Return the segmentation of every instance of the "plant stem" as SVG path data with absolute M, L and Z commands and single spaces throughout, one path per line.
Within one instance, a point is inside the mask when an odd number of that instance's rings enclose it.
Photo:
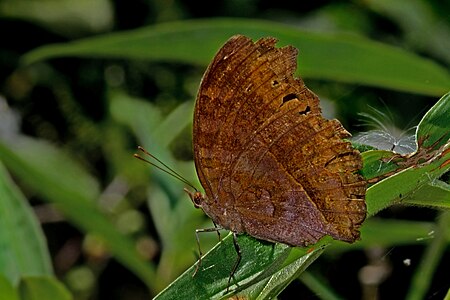
M 440 260 L 447 245 L 447 237 L 450 224 L 450 212 L 443 212 L 438 218 L 438 220 L 434 237 L 426 249 L 422 259 L 412 279 L 411 286 L 406 298 L 408 300 L 416 300 L 424 299 L 427 292 L 430 286 L 435 270 L 438 265 Z

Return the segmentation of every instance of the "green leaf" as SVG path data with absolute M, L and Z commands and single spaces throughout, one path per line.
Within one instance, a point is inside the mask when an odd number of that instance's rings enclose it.
M 54 278 L 41 276 L 42 277 L 26 277 L 21 280 L 19 287 L 20 294 L 22 300 L 41 300 L 45 299 L 60 300 L 69 300 L 73 299 L 72 295 L 69 292 L 64 285 Z
M 342 34 L 330 34 L 306 32 L 294 27 L 268 21 L 241 19 L 201 19 L 166 23 L 130 31 L 110 34 L 80 40 L 69 43 L 42 46 L 24 55 L 22 61 L 27 64 L 46 59 L 66 56 L 139 59 L 174 61 L 206 66 L 220 47 L 234 34 L 244 34 L 254 39 L 266 36 L 278 37 L 280 45 L 293 45 L 300 50 L 298 62 L 299 72 L 303 78 L 324 79 L 337 82 L 368 85 L 430 95 L 441 95 L 447 91 L 450 84 L 450 75 L 446 69 L 430 61 L 397 48 L 359 37 Z
M 250 286 L 247 290 L 248 295 L 250 295 L 250 299 L 275 299 L 293 280 L 297 279 L 300 275 L 304 275 L 305 271 L 323 252 L 325 248 L 320 246 L 320 248 L 311 250 L 312 251 L 306 254 L 304 249 L 297 248 L 293 248 L 290 253 L 291 263 L 284 265 L 281 269 L 271 276 L 269 280 L 260 282 L 259 285 L 261 286 L 260 291 L 256 285 L 256 287 Z
M 131 128 L 144 147 L 156 157 L 170 166 L 175 166 L 175 160 L 167 149 L 167 145 L 177 136 L 174 134 L 167 134 L 167 130 L 172 125 L 176 133 L 181 131 L 184 125 L 174 125 L 173 118 L 179 118 L 184 121 L 187 116 L 180 116 L 183 112 L 190 111 L 191 107 L 189 103 L 183 104 L 176 108 L 169 117 L 162 118 L 159 108 L 152 104 L 141 99 L 137 99 L 121 93 L 117 93 L 110 96 L 110 108 L 112 116 L 121 123 Z M 183 187 L 169 183 L 175 180 L 163 172 L 159 171 L 152 173 L 160 184 L 161 182 L 173 198 Z M 189 169 L 192 174 L 193 172 L 192 164 Z
M 317 297 L 321 299 L 332 300 L 336 300 L 343 299 L 336 295 L 335 291 L 332 291 L 329 286 L 324 283 L 327 281 L 322 278 L 319 278 L 309 272 L 304 272 L 299 278 L 302 283 L 306 285 L 309 289 L 313 291 Z
M 373 215 L 385 208 L 396 203 L 407 202 L 407 198 L 412 196 L 417 191 L 424 186 L 433 182 L 436 180 L 450 169 L 450 165 L 448 162 L 450 159 L 450 151 L 447 151 L 432 161 L 423 165 L 413 166 L 385 179 L 375 184 L 368 189 L 366 195 L 366 199 L 368 215 Z M 427 199 L 422 199 L 422 205 L 431 205 L 432 202 L 427 202 Z M 417 197 L 416 200 L 417 205 Z
M 144 281 L 151 289 L 155 274 L 153 268 L 140 257 L 132 241 L 120 233 L 104 214 L 100 212 L 96 206 L 95 202 L 99 195 L 97 184 L 93 178 L 88 174 L 68 156 L 54 147 L 47 143 L 23 137 L 17 137 L 13 144 L 7 145 L 0 143 L 0 156 L 9 169 L 26 184 L 39 194 L 45 200 L 53 203 L 69 219 L 82 230 L 98 236 L 106 243 L 117 259 L 125 265 Z
M 419 146 L 425 148 L 430 148 L 430 150 L 436 150 L 445 144 L 450 140 L 450 92 L 440 98 L 440 100 L 427 112 L 418 125 L 416 132 L 416 136 Z
M 249 299 L 272 299 L 289 283 L 322 253 L 323 249 L 319 244 L 315 249 L 293 248 L 285 245 L 259 241 L 247 235 L 240 235 L 237 240 L 242 254 L 242 259 L 231 281 L 230 292 L 226 293 L 228 280 L 233 266 L 237 259 L 237 255 L 232 243 L 232 235 L 230 234 L 203 256 L 202 264 L 196 275 L 191 277 L 197 265 L 194 265 L 173 282 L 154 299 L 226 299 L 233 294 L 244 295 Z M 319 243 L 323 246 L 327 244 L 327 239 Z
M 153 129 L 161 123 L 162 117 L 158 107 L 143 99 L 139 99 L 133 98 L 123 93 L 115 92 L 117 93 L 111 93 L 109 98 L 110 102 L 110 110 L 112 117 L 118 121 L 127 125 L 139 136 L 147 136 L 152 134 Z
M 12 181 L 0 160 L 0 266 L 0 274 L 7 277 L 12 284 L 16 284 L 23 275 L 52 275 L 52 270 L 50 258 L 46 245 L 45 237 L 41 229 L 40 225 L 26 199 Z
M 446 295 L 444 299 L 445 300 L 450 300 L 450 287 L 449 290 L 448 290 Z
M 183 189 L 184 184 L 152 166 L 148 166 L 137 160 L 136 164 L 141 164 L 143 170 L 150 170 L 155 183 L 149 186 L 148 193 L 148 204 L 150 212 L 162 244 L 160 257 L 156 277 L 153 282 L 157 290 L 164 288 L 181 272 L 191 265 L 196 247 L 194 234 L 199 225 L 206 220 L 203 213 L 199 210 L 194 209 L 191 201 Z M 160 114 L 159 108 L 146 101 L 115 93 L 110 99 L 112 116 L 120 122 L 133 130 L 140 142 L 144 146 L 157 157 L 176 170 L 190 181 L 197 182 L 197 178 L 192 161 L 182 163 L 174 159 L 167 147 L 177 135 L 182 130 L 191 122 L 193 106 L 191 102 L 183 103 L 173 110 L 164 120 Z M 210 248 L 217 242 L 217 238 L 208 235 L 201 240 L 203 245 Z M 212 226 L 209 220 L 201 227 L 208 227 Z M 167 134 L 170 130 L 171 134 Z
M 407 245 L 418 244 L 425 244 L 430 238 L 430 233 L 434 231 L 435 224 L 431 222 L 424 222 L 404 220 L 394 219 L 386 219 L 375 217 L 373 217 L 365 221 L 361 229 L 361 239 L 359 242 L 350 245 L 342 243 L 333 243 L 330 247 L 331 252 L 339 249 L 344 250 L 351 248 L 354 249 L 360 249 L 369 247 L 380 246 L 387 247 Z M 450 242 L 450 236 L 447 236 L 448 242 Z
M 366 180 L 369 180 L 376 177 L 385 175 L 392 172 L 396 171 L 399 167 L 392 159 L 397 155 L 391 151 L 381 150 L 370 150 L 362 153 L 363 163 L 363 168 L 361 171 L 361 173 Z
M 2 297 L 2 299 L 13 300 L 19 300 L 19 296 L 16 290 L 13 286 L 11 282 L 2 274 L 0 274 L 0 294 Z
M 450 185 L 440 180 L 436 179 L 428 184 L 423 186 L 410 195 L 406 200 L 408 204 L 439 208 L 444 209 L 450 209 Z
M 167 116 L 164 119 L 153 131 L 154 138 L 159 141 L 159 145 L 162 147 L 168 147 L 169 145 L 182 131 L 187 126 L 192 123 L 192 120 L 194 104 L 193 102 L 184 102 L 175 109 Z M 170 134 L 166 133 L 170 132 Z

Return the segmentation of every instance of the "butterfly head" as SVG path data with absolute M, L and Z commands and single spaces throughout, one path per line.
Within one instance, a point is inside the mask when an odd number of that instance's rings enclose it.
M 184 190 L 189 196 L 195 207 L 196 208 L 201 208 L 203 203 L 205 202 L 205 195 L 198 191 L 193 192 L 185 188 Z

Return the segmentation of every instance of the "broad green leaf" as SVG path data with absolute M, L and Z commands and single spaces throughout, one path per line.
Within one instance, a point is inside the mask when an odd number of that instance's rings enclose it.
M 450 169 L 450 165 L 448 162 L 450 159 L 450 152 L 449 149 L 432 161 L 420 166 L 413 166 L 383 180 L 370 187 L 367 191 L 366 198 L 368 214 L 372 215 L 385 208 L 396 203 L 407 202 L 407 198 L 424 186 L 433 182 L 445 173 Z M 426 203 L 427 199 L 422 199 L 423 205 L 429 205 L 432 203 Z
M 295 259 L 290 263 L 283 266 L 279 271 L 272 275 L 267 282 L 263 281 L 260 282 L 256 289 L 252 286 L 248 288 L 248 294 L 250 298 L 259 299 L 274 299 L 294 280 L 303 275 L 305 270 L 322 254 L 325 248 L 323 247 L 316 249 L 312 249 L 310 253 L 305 253 L 304 249 L 294 248 L 291 250 L 290 257 Z
M 388 247 L 406 245 L 428 243 L 435 229 L 435 224 L 432 222 L 424 222 L 404 220 L 394 219 L 384 219 L 376 217 L 372 217 L 365 221 L 361 229 L 361 240 L 358 242 L 350 245 L 343 243 L 333 243 L 329 248 L 330 252 L 337 251 L 342 251 L 350 249 L 363 249 L 368 247 L 381 246 Z M 446 238 L 450 245 L 450 234 Z
M 97 184 L 92 177 L 88 174 L 67 155 L 45 142 L 23 137 L 18 137 L 13 144 L 0 144 L 0 156 L 9 169 L 26 184 L 39 194 L 45 200 L 53 203 L 66 217 L 83 230 L 100 237 L 108 246 L 117 259 L 125 265 L 144 281 L 151 289 L 155 274 L 153 268 L 141 258 L 131 240 L 122 235 L 108 219 L 105 215 L 100 212 L 95 203 L 99 195 Z
M 440 100 L 427 112 L 418 125 L 416 132 L 416 136 L 419 146 L 432 150 L 436 150 L 445 144 L 450 141 L 450 92 L 440 98 Z
M 26 277 L 21 280 L 19 287 L 19 291 L 21 296 L 21 300 L 41 300 L 45 299 L 60 300 L 69 300 L 74 299 L 70 293 L 63 284 L 56 279 L 52 277 L 47 277 L 41 276 L 39 277 Z
M 444 209 L 450 209 L 450 185 L 440 180 L 437 179 L 423 186 L 413 193 L 407 198 L 404 200 L 409 204 L 418 205 L 422 206 L 433 207 Z
M 362 153 L 363 163 L 363 168 L 361 171 L 361 173 L 367 181 L 368 180 L 380 176 L 382 176 L 395 171 L 399 168 L 394 162 L 394 158 L 396 157 L 395 153 L 389 151 L 381 150 L 370 150 Z
M 219 243 L 209 252 L 203 256 L 202 264 L 194 278 L 192 275 L 196 267 L 195 264 L 158 295 L 155 299 L 226 299 L 232 294 L 244 295 L 250 299 L 269 299 L 277 294 L 323 252 L 320 246 L 314 249 L 294 248 L 281 244 L 276 244 L 259 241 L 247 235 L 238 235 L 238 242 L 242 255 L 242 259 L 235 274 L 231 280 L 230 292 L 226 293 L 227 285 L 231 270 L 238 257 L 233 246 L 231 233 Z M 326 241 L 321 244 L 325 245 Z
M 15 300 L 19 300 L 19 296 L 16 290 L 10 281 L 4 275 L 0 273 L 0 294 L 2 298 L 0 299 Z
M 298 61 L 299 67 L 298 72 L 304 78 L 324 79 L 339 82 L 368 85 L 430 95 L 441 95 L 447 91 L 450 84 L 450 76 L 447 70 L 433 62 L 397 48 L 376 42 L 360 37 L 343 34 L 331 34 L 307 32 L 298 28 L 268 21 L 241 19 L 203 19 L 166 23 L 130 31 L 109 34 L 62 44 L 48 45 L 36 49 L 24 55 L 23 63 L 27 64 L 46 59 L 65 56 L 140 59 L 153 60 L 175 61 L 206 66 L 220 47 L 234 34 L 243 34 L 255 39 L 265 36 L 274 36 L 280 40 L 279 45 L 291 44 L 299 49 L 300 53 Z
M 0 160 L 0 274 L 8 278 L 12 284 L 18 283 L 20 277 L 27 275 L 52 275 L 52 270 L 50 258 L 47 248 L 45 238 L 40 225 L 26 199 L 12 181 Z

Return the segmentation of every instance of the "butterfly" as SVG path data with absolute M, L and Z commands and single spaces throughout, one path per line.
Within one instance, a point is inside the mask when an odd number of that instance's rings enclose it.
M 353 242 L 360 238 L 359 228 L 366 216 L 365 192 L 367 183 L 358 172 L 362 167 L 362 159 L 359 152 L 343 139 L 350 136 L 338 120 L 327 120 L 321 114 L 318 97 L 308 89 L 300 78 L 294 78 L 293 74 L 296 69 L 297 49 L 291 46 L 275 48 L 276 39 L 269 37 L 254 42 L 245 36 L 237 35 L 229 39 L 216 55 L 203 76 L 195 105 L 193 129 L 194 160 L 197 173 L 206 194 L 191 191 L 190 196 L 195 206 L 202 209 L 219 227 L 230 230 L 235 234 L 245 233 L 259 239 L 296 246 L 306 246 L 315 243 L 325 235 L 347 242 Z

